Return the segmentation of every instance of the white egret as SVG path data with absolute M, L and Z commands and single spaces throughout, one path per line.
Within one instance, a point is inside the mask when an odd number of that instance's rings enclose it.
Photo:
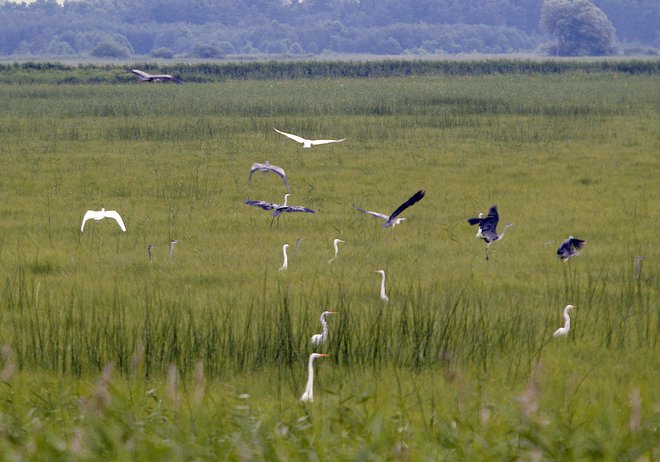
M 287 270 L 288 266 L 287 248 L 289 247 L 289 244 L 284 244 L 282 248 L 283 252 L 283 264 L 279 269 L 279 271 L 282 271 Z
M 557 251 L 557 256 L 563 261 L 567 261 L 571 258 L 580 254 L 580 251 L 586 241 L 569 236 L 559 247 Z
M 327 262 L 330 263 L 331 263 L 337 258 L 339 249 L 338 244 L 340 243 L 344 243 L 346 242 L 342 240 L 337 238 L 333 241 L 334 252 L 334 256 Z
M 174 249 L 175 245 L 180 241 L 173 239 L 170 242 L 169 256 L 172 257 L 174 256 Z
M 313 402 L 313 386 L 314 378 L 313 361 L 317 358 L 330 356 L 329 354 L 313 353 L 309 355 L 308 366 L 308 379 L 305 390 L 300 399 L 300 401 L 305 402 Z
M 389 300 L 388 296 L 386 295 L 385 288 L 385 278 L 386 280 L 385 271 L 383 270 L 377 270 L 374 272 L 382 274 L 381 275 L 381 282 L 380 293 L 380 297 L 383 301 L 388 302 Z
M 569 310 L 575 308 L 575 306 L 569 304 L 564 308 L 563 315 L 565 322 L 563 327 L 557 329 L 553 334 L 554 337 L 558 337 L 565 336 L 569 333 L 570 329 L 570 321 Z
M 324 311 L 320 317 L 320 322 L 322 326 L 322 334 L 316 334 L 311 337 L 311 343 L 316 346 L 320 345 L 326 341 L 328 333 L 328 327 L 326 319 L 327 316 L 332 315 L 338 313 L 333 311 Z
M 513 223 L 507 222 L 501 234 L 497 233 L 496 228 L 499 221 L 499 216 L 496 205 L 493 205 L 489 210 L 487 217 L 468 218 L 468 223 L 471 225 L 479 224 L 479 229 L 476 235 L 487 243 L 486 252 L 486 259 L 489 260 L 489 247 L 494 242 L 503 239 L 506 231 Z
M 250 172 L 248 182 L 250 184 L 252 176 L 256 171 L 261 171 L 265 173 L 269 172 L 273 172 L 280 176 L 283 180 L 288 192 L 290 190 L 287 179 L 285 171 L 281 167 L 269 164 L 269 161 L 265 161 L 265 163 L 253 163 Z
M 146 82 L 153 82 L 170 81 L 182 85 L 183 81 L 169 74 L 150 74 L 140 70 L 136 69 L 131 69 L 133 70 L 129 71 L 138 76 L 141 81 Z
M 635 259 L 635 275 L 636 279 L 639 279 L 641 274 L 641 260 L 645 259 L 645 256 L 636 256 Z
M 407 219 L 399 216 L 404 210 L 422 199 L 425 195 L 425 190 L 420 190 L 402 204 L 389 216 L 381 213 L 365 210 L 353 204 L 353 207 L 357 210 L 385 220 L 387 221 L 382 227 L 394 227 Z
M 346 138 L 335 140 L 336 139 L 318 140 L 313 140 L 304 138 L 297 135 L 292 134 L 284 132 L 274 128 L 275 131 L 297 142 L 302 144 L 304 148 L 308 149 L 315 145 L 319 145 L 324 144 L 340 142 L 344 141 Z
M 96 221 L 100 221 L 105 218 L 111 218 L 115 220 L 118 224 L 122 231 L 126 232 L 126 228 L 122 219 L 118 212 L 114 210 L 106 210 L 103 208 L 99 211 L 88 210 L 84 215 L 81 227 L 81 232 L 83 232 L 86 221 L 90 219 L 94 219 Z

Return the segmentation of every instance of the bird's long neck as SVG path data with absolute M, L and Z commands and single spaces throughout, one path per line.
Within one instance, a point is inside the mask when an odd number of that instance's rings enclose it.
M 324 316 L 323 318 L 323 315 L 320 319 L 320 321 L 322 325 L 322 336 L 321 334 L 322 341 L 325 341 L 327 337 L 328 333 L 328 326 Z
M 314 376 L 313 363 L 314 357 L 310 357 L 308 363 L 308 379 L 306 387 L 306 394 L 308 398 L 313 399 L 313 386 Z
M 386 298 L 385 287 L 385 278 L 386 278 L 384 273 L 381 273 L 382 278 L 381 283 L 381 298 Z
M 565 320 L 564 328 L 568 330 L 570 327 L 571 320 L 570 319 L 569 312 L 569 308 L 566 308 L 564 311 L 563 315 Z
M 498 239 L 496 240 L 501 240 L 504 236 L 507 230 L 511 225 L 512 224 L 506 224 L 503 229 L 501 234 L 498 235 Z
M 283 247 L 283 253 L 284 261 L 283 266 L 286 266 L 288 262 L 287 249 L 286 247 Z
M 288 198 L 289 194 L 285 194 L 284 198 L 284 202 L 283 202 L 282 206 L 287 206 L 288 202 Z

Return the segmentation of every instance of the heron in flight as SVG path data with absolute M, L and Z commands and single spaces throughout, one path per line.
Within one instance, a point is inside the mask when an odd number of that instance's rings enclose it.
M 264 210 L 273 211 L 271 214 L 273 220 L 283 213 L 303 212 L 306 213 L 315 213 L 318 211 L 303 206 L 287 205 L 289 193 L 284 195 L 284 203 L 281 205 L 265 201 L 255 200 L 246 200 L 245 204 L 252 206 L 258 207 Z M 271 227 L 272 225 L 272 219 L 271 221 Z
M 302 144 L 304 148 L 308 149 L 312 147 L 312 146 L 324 144 L 341 142 L 345 140 L 346 138 L 336 140 L 332 139 L 322 140 L 313 140 L 304 138 L 297 135 L 292 134 L 284 132 L 274 128 L 275 131 L 297 142 Z
M 383 301 L 388 302 L 390 298 L 386 295 L 385 288 L 385 282 L 386 278 L 385 271 L 381 269 L 382 270 L 377 270 L 374 272 L 381 274 L 381 282 L 380 293 L 380 297 Z
M 499 216 L 496 205 L 493 205 L 489 210 L 488 214 L 485 218 L 483 217 L 469 218 L 467 222 L 471 225 L 479 224 L 479 229 L 477 236 L 485 241 L 487 245 L 486 248 L 486 260 L 489 260 L 489 248 L 492 243 L 503 238 L 507 229 L 513 224 L 509 222 L 506 223 L 501 234 L 498 234 L 496 230 L 499 220 Z
M 567 261 L 571 258 L 575 256 L 579 255 L 582 248 L 586 241 L 569 236 L 559 247 L 557 251 L 557 256 L 563 261 Z
M 339 250 L 338 244 L 340 243 L 344 243 L 346 242 L 342 240 L 337 238 L 338 239 L 334 239 L 333 243 L 334 251 L 334 256 L 327 262 L 330 263 L 331 263 L 337 258 Z
M 313 363 L 315 359 L 322 357 L 326 357 L 330 356 L 329 354 L 313 353 L 309 355 L 308 364 L 308 379 L 305 390 L 303 394 L 300 399 L 301 402 L 313 402 L 313 390 L 314 376 Z
M 250 184 L 252 176 L 256 171 L 261 171 L 265 173 L 272 172 L 280 176 L 284 182 L 286 187 L 287 191 L 290 191 L 285 171 L 280 167 L 275 165 L 271 165 L 268 160 L 263 163 L 253 163 L 250 172 L 248 182 Z
M 288 266 L 288 261 L 287 250 L 289 246 L 290 245 L 285 243 L 282 248 L 283 254 L 283 264 L 279 269 L 279 271 L 283 271 L 287 270 Z
M 575 308 L 575 306 L 569 304 L 564 308 L 563 315 L 565 321 L 564 326 L 557 329 L 553 334 L 554 337 L 558 337 L 565 336 L 569 333 L 570 329 L 570 324 L 571 322 L 569 314 L 569 310 Z
M 407 219 L 399 216 L 404 210 L 421 200 L 425 195 L 425 190 L 419 190 L 412 196 L 402 204 L 389 216 L 378 212 L 369 211 L 361 208 L 353 204 L 353 207 L 357 210 L 375 217 L 387 220 L 382 226 L 395 228 L 394 227 Z
M 133 69 L 129 72 L 131 72 L 139 77 L 140 81 L 145 82 L 154 82 L 169 81 L 173 82 L 177 84 L 182 84 L 183 81 L 169 74 L 150 74 L 137 69 Z
M 326 317 L 330 315 L 336 314 L 338 312 L 330 311 L 324 311 L 320 317 L 320 322 L 322 326 L 322 333 L 313 335 L 311 338 L 311 342 L 314 346 L 318 346 L 326 341 L 328 334 L 328 327 Z
M 96 221 L 100 221 L 106 218 L 111 218 L 115 220 L 118 224 L 122 231 L 125 232 L 126 228 L 122 219 L 118 212 L 114 210 L 106 210 L 103 208 L 99 211 L 88 210 L 84 215 L 81 227 L 81 232 L 83 232 L 85 224 L 89 219 L 93 219 Z

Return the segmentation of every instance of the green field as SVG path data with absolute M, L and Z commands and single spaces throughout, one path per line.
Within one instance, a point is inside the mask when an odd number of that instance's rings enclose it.
M 660 80 L 657 75 L 575 72 L 561 75 L 422 76 L 402 78 L 235 81 L 202 84 L 0 85 L 0 188 L 0 387 L 0 461 L 8 460 L 656 460 L 660 459 L 659 250 L 656 238 L 660 204 Z M 243 204 L 248 198 L 280 203 L 286 190 L 278 176 L 257 174 L 248 185 L 250 165 L 267 160 L 286 169 L 292 193 L 288 203 L 318 209 L 318 214 L 285 214 L 273 225 L 268 212 Z M 485 245 L 465 220 L 495 205 L 512 226 L 484 260 Z M 302 404 L 311 335 L 320 331 L 318 317 L 323 310 L 333 310 L 328 341 L 319 350 L 332 356 L 316 360 L 315 402 Z M 391 232 L 350 205 L 388 213 L 421 188 L 427 197 L 403 213 L 409 219 Z M 126 223 L 127 233 L 108 220 L 79 227 L 86 209 L 117 209 Z M 342 143 L 305 149 L 273 131 L 273 127 L 312 138 L 348 138 Z M 571 234 L 588 241 L 581 255 L 564 264 L 557 259 L 556 247 Z M 563 324 L 562 308 L 575 304 L 569 336 L 553 339 L 552 332 Z M 389 304 L 380 301 L 378 268 L 386 270 Z M 288 271 L 280 271 L 283 243 L 290 243 Z M 331 265 L 333 238 L 346 241 Z M 173 257 L 168 256 L 170 239 L 179 240 Z M 635 256 L 645 256 L 637 278 Z M 147 258 L 147 245 L 154 244 L 152 262 Z

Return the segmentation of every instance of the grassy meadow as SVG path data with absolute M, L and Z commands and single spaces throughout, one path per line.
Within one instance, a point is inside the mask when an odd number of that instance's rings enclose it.
M 244 81 L 202 84 L 0 85 L 0 347 L 0 460 L 625 460 L 648 461 L 660 459 L 659 250 L 656 238 L 660 204 L 660 81 L 657 75 L 576 72 L 562 75 L 510 75 Z M 286 190 L 278 176 L 255 174 L 248 185 L 251 163 L 267 161 L 285 168 L 291 188 L 289 203 L 319 210 L 318 214 L 284 214 L 273 225 L 268 212 L 243 204 L 247 198 L 280 203 Z M 494 205 L 512 226 L 484 259 L 485 245 L 465 220 Z M 332 309 L 328 341 L 317 350 L 332 356 L 316 360 L 315 402 L 302 403 L 311 335 L 320 331 L 319 314 Z M 391 231 L 350 204 L 388 214 L 420 188 L 427 197 L 403 213 L 409 220 Z M 79 227 L 86 209 L 117 209 L 127 226 L 125 234 L 109 219 Z M 557 259 L 556 247 L 571 234 L 588 241 L 581 255 L 564 264 Z M 273 127 L 310 138 L 346 138 L 346 142 L 305 149 L 273 131 Z M 552 332 L 563 324 L 561 312 L 566 304 L 576 304 L 568 337 L 552 338 Z M 389 304 L 380 301 L 378 268 L 386 270 Z M 288 271 L 280 271 L 283 243 L 290 243 Z M 345 240 L 333 264 L 333 238 Z M 638 277 L 635 273 L 635 256 L 644 256 Z M 179 240 L 170 258 L 169 241 Z

